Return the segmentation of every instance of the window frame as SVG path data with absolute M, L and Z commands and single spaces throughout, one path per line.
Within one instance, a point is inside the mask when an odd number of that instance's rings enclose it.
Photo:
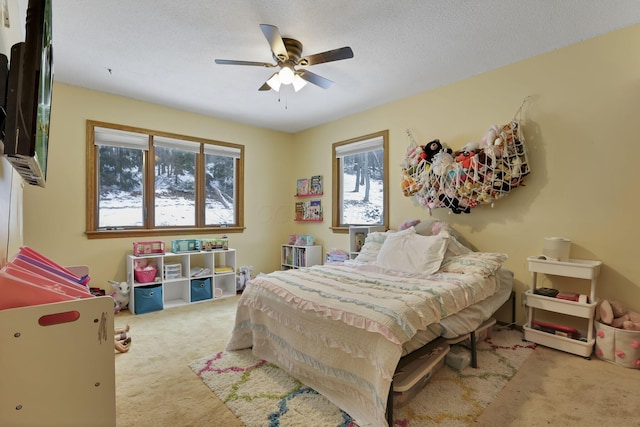
M 87 120 L 86 131 L 86 225 L 85 234 L 90 239 L 128 237 L 135 237 L 173 235 L 188 235 L 244 232 L 244 149 L 243 145 L 146 129 L 91 120 Z M 115 229 L 106 229 L 98 228 L 99 211 L 98 202 L 98 148 L 95 144 L 95 135 L 94 131 L 95 127 L 112 129 L 120 131 L 140 133 L 148 136 L 148 149 L 143 151 L 143 170 L 144 178 L 143 201 L 146 212 L 142 227 L 126 227 Z M 202 144 L 196 157 L 196 219 L 195 226 L 155 226 L 155 201 L 154 197 L 155 187 L 155 165 L 149 162 L 154 158 L 155 148 L 153 142 L 154 137 L 166 138 L 188 142 L 194 142 Z M 204 225 L 205 213 L 204 166 L 205 164 L 204 147 L 208 144 L 228 149 L 240 150 L 240 154 L 236 161 L 235 169 L 236 191 L 235 197 L 236 213 L 236 225 L 211 226 Z
M 367 224 L 345 224 L 341 223 L 342 213 L 341 199 L 342 175 L 341 161 L 337 154 L 338 147 L 354 144 L 373 139 L 382 138 L 383 152 L 383 192 L 383 226 L 389 230 L 389 130 L 381 131 L 343 141 L 337 142 L 332 144 L 332 224 L 331 229 L 337 233 L 348 233 L 349 227 L 358 225 L 367 226 Z

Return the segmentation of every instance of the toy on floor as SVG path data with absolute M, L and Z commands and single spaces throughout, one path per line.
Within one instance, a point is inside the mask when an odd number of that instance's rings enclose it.
M 628 309 L 620 302 L 616 301 L 602 300 L 597 307 L 596 319 L 598 319 L 603 323 L 616 328 L 634 331 L 640 331 L 640 313 Z
M 115 331 L 114 342 L 115 346 L 115 350 L 121 353 L 128 352 L 131 342 L 131 338 L 129 334 L 130 328 L 128 324 L 123 328 L 115 328 L 114 333 Z
M 246 286 L 246 282 L 251 279 L 251 271 L 253 270 L 253 266 L 243 266 L 238 269 L 238 274 L 236 277 L 236 292 L 242 292 Z
M 113 285 L 114 291 L 110 295 L 114 300 L 114 312 L 116 313 L 127 308 L 130 300 L 130 287 L 129 283 L 125 282 L 120 282 L 108 280 Z

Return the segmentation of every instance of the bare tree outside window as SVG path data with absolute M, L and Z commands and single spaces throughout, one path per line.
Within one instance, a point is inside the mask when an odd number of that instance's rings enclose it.
M 387 175 L 387 131 L 339 143 L 333 145 L 334 156 L 333 165 L 334 205 L 333 228 L 345 228 L 351 225 L 383 225 L 388 228 Z
M 87 234 L 90 238 L 117 232 L 120 237 L 123 231 L 133 235 L 164 229 L 179 234 L 210 233 L 223 228 L 226 232 L 232 227 L 242 230 L 242 191 L 243 181 L 240 175 L 243 152 L 242 145 L 179 137 L 140 129 L 88 121 L 88 133 L 90 137 L 87 144 L 90 168 L 87 196 Z

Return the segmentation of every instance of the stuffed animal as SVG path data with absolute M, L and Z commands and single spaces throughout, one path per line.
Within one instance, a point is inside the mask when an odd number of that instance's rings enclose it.
M 435 139 L 422 147 L 422 154 L 421 152 L 422 157 L 427 163 L 431 164 L 437 154 L 443 151 L 451 155 L 453 151 L 450 148 L 443 146 L 439 139 Z
M 109 281 L 114 289 L 114 291 L 110 295 L 114 300 L 114 309 L 115 313 L 116 313 L 127 308 L 130 300 L 130 286 L 128 282 Z
M 456 197 L 452 197 L 445 194 L 439 194 L 439 200 L 442 205 L 449 208 L 455 214 L 466 213 L 466 214 L 470 213 L 470 208 L 468 204 L 461 200 Z
M 115 328 L 114 331 L 115 335 L 114 338 L 115 350 L 121 353 L 128 352 L 131 342 L 131 338 L 129 334 L 130 326 L 127 324 L 125 328 Z
M 243 266 L 238 269 L 238 274 L 236 277 L 236 292 L 241 292 L 245 289 L 246 283 L 252 278 L 250 273 L 253 269 L 253 266 Z
M 406 169 L 402 169 L 401 187 L 403 194 L 407 197 L 412 195 L 419 191 L 422 187 L 422 184 L 420 184 L 410 175 Z
M 640 331 L 640 313 L 627 309 L 621 302 L 615 301 L 603 300 L 597 305 L 596 319 L 601 321 L 603 323 L 616 328 L 635 331 Z
M 497 125 L 493 125 L 488 129 L 483 137 L 480 142 L 480 147 L 484 152 L 487 156 L 493 159 L 501 157 L 501 149 L 503 145 L 503 141 L 500 137 L 501 129 Z

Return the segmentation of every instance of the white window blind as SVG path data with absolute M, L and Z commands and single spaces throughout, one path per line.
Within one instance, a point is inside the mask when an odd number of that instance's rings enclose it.
M 355 142 L 338 146 L 335 148 L 336 152 L 336 157 L 341 158 L 347 156 L 383 149 L 383 143 L 384 141 L 382 136 L 369 139 Z
M 240 159 L 241 150 L 238 148 L 231 147 L 219 145 L 208 144 L 204 144 L 204 153 L 206 154 L 222 156 L 231 157 L 236 159 Z
M 159 147 L 163 148 L 176 149 L 189 152 L 198 153 L 200 152 L 201 143 L 183 140 L 160 136 L 154 136 L 154 147 Z
M 94 130 L 94 144 L 98 146 L 109 146 L 121 148 L 148 150 L 148 146 L 149 139 L 148 135 L 139 133 L 119 130 L 115 129 L 95 127 Z

